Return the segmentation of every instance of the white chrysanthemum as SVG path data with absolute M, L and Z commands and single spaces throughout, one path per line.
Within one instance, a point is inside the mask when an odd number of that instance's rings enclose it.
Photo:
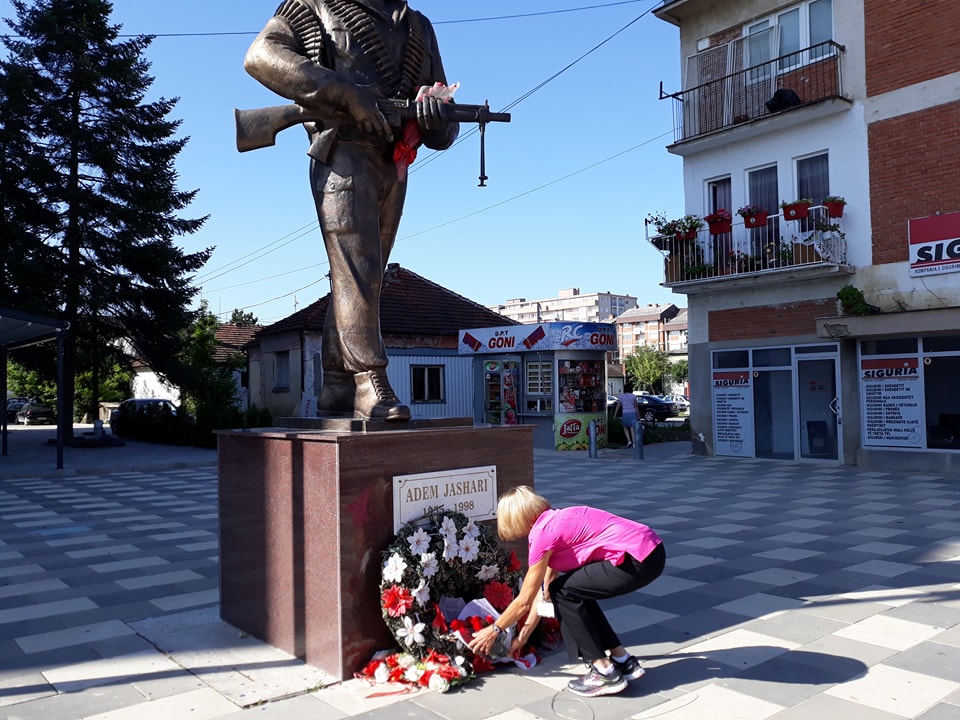
M 424 673 L 424 670 L 415 665 L 408 668 L 404 674 L 404 679 L 409 682 L 416 683 Z
M 425 578 L 431 578 L 436 575 L 439 569 L 439 563 L 434 552 L 422 554 L 420 557 L 421 569 Z
M 425 553 L 429 548 L 429 544 L 430 540 L 429 535 L 425 532 L 423 528 L 418 528 L 408 539 L 411 553 L 415 555 Z
M 457 533 L 457 529 L 455 521 L 449 517 L 444 517 L 442 521 L 440 531 L 443 536 L 448 537 L 455 537 Z
M 405 653 L 404 654 L 400 654 L 397 658 L 398 665 L 405 668 L 409 668 L 417 664 L 417 659 L 413 656 L 409 654 Z
M 419 605 L 424 606 L 430 601 L 430 589 L 426 580 L 421 580 L 418 586 L 413 590 L 413 595 Z
M 498 565 L 483 565 L 480 571 L 477 572 L 477 578 L 483 581 L 494 579 L 498 572 Z
M 475 538 L 467 536 L 462 539 L 459 544 L 459 556 L 463 562 L 469 562 L 474 560 L 478 557 L 480 548 L 479 541 Z
M 403 559 L 398 553 L 394 553 L 388 560 L 384 568 L 384 579 L 388 582 L 401 583 L 404 570 L 406 569 L 407 565 Z
M 465 536 L 473 538 L 478 538 L 481 532 L 479 526 L 478 527 L 472 518 L 464 528 L 463 532 Z
M 460 548 L 455 538 L 446 537 L 444 540 L 444 546 L 443 559 L 447 561 L 451 561 L 459 557 L 460 553 Z
M 403 641 L 409 648 L 415 644 L 419 645 L 424 643 L 425 639 L 423 632 L 425 628 L 425 623 L 414 623 L 408 615 L 403 618 L 403 626 L 397 630 L 397 638 Z
M 377 667 L 374 672 L 374 680 L 378 683 L 386 683 L 389 678 L 389 669 L 385 662 L 381 662 Z

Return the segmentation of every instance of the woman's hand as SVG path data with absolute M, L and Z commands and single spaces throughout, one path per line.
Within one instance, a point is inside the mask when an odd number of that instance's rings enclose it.
M 476 654 L 483 656 L 488 656 L 499 634 L 494 627 L 494 625 L 490 625 L 476 632 L 467 647 Z

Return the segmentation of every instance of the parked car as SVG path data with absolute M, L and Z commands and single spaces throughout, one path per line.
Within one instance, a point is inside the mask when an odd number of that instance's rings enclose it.
M 10 420 L 14 418 L 17 412 L 19 412 L 23 405 L 29 402 L 29 398 L 23 397 L 8 397 L 6 408 L 8 420 Z
M 29 402 L 22 405 L 16 415 L 17 422 L 24 425 L 37 424 L 54 424 L 57 422 L 55 410 L 49 406 L 36 402 Z
M 689 410 L 690 404 L 688 398 L 684 395 L 667 395 L 662 397 L 666 402 L 670 402 L 676 405 L 678 410 L 682 412 Z
M 120 403 L 110 414 L 110 426 L 113 434 L 122 437 L 143 438 L 159 431 L 163 426 L 175 424 L 178 413 L 178 408 L 171 400 L 162 398 L 130 398 Z
M 637 395 L 636 400 L 638 409 L 639 417 L 646 422 L 651 422 L 655 421 L 660 422 L 677 415 L 677 406 L 671 403 L 652 395 Z
M 607 397 L 606 405 L 608 409 L 616 407 L 619 401 L 617 396 L 608 394 Z

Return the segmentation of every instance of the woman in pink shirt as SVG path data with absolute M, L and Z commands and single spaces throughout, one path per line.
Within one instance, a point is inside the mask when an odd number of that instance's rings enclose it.
M 645 672 L 635 657 L 628 653 L 609 624 L 597 601 L 625 594 L 646 586 L 661 575 L 665 565 L 666 554 L 661 539 L 645 525 L 587 506 L 553 509 L 547 500 L 528 486 L 520 486 L 505 492 L 499 500 L 497 514 L 499 536 L 509 541 L 528 536 L 529 567 L 519 594 L 494 624 L 478 632 L 469 646 L 475 652 L 487 655 L 499 634 L 525 616 L 527 621 L 514 640 L 514 651 L 524 644 L 539 620 L 537 609 L 538 594 L 545 600 L 552 600 L 570 658 L 575 661 L 580 657 L 591 665 L 587 674 L 568 683 L 569 690 L 586 697 L 619 693 L 627 687 L 627 680 L 641 677 Z

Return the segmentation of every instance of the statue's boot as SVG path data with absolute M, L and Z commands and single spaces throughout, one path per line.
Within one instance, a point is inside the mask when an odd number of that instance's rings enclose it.
M 360 373 L 354 375 L 356 389 L 353 409 L 356 418 L 394 421 L 406 421 L 410 419 L 411 415 L 409 408 L 401 403 L 392 388 L 384 370 L 374 370 Z
M 323 372 L 321 389 L 317 404 L 318 413 L 325 414 L 352 415 L 354 408 L 355 382 L 353 373 L 343 371 L 327 370 Z

